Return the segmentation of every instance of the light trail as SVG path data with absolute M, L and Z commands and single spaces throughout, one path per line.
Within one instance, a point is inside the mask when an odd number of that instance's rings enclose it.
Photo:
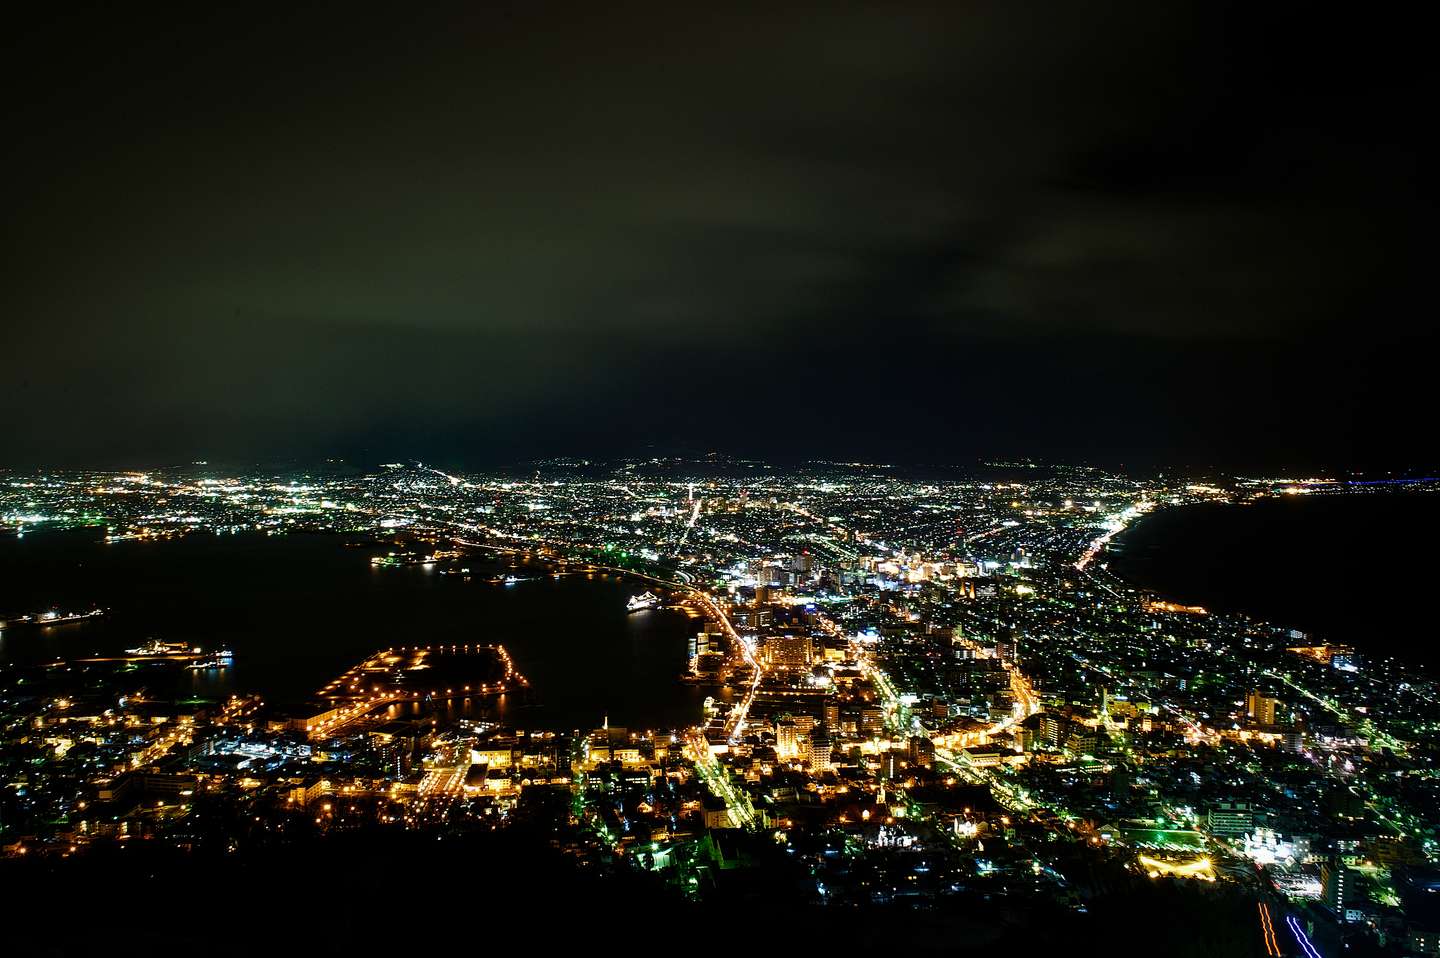
M 1267 905 L 1263 902 L 1258 902 L 1258 908 L 1267 956 L 1271 958 L 1282 958 L 1282 953 L 1275 938 L 1273 926 Z
M 459 477 L 451 475 L 433 467 L 424 467 L 426 471 L 442 477 L 448 481 L 454 487 L 475 488 L 472 484 Z
M 745 792 L 735 788 L 715 759 L 708 742 L 699 729 L 691 729 L 687 736 L 687 744 L 692 752 L 697 773 L 708 789 L 726 803 L 728 814 L 733 825 L 742 828 L 752 827 L 755 818 L 753 805 Z
M 1213 743 L 1221 740 L 1218 732 L 1207 729 L 1175 706 L 1157 698 L 1153 704 L 1169 712 L 1187 726 L 1196 737 Z M 1077 653 L 1071 652 L 1070 657 L 1082 667 L 1103 675 L 1109 680 L 1118 684 L 1122 680 L 1109 670 L 1094 664 Z M 1075 635 L 1082 635 L 1077 631 Z
M 1275 679 L 1281 682 L 1304 697 L 1327 709 L 1343 722 L 1354 727 L 1374 741 L 1378 745 L 1402 753 L 1408 751 L 1409 743 L 1396 739 L 1380 729 L 1369 718 L 1358 718 L 1342 704 L 1334 702 L 1297 684 L 1286 675 L 1266 669 L 1262 674 Z
M 684 530 L 675 545 L 673 554 L 678 556 L 681 550 L 688 538 L 689 533 L 695 526 L 701 514 L 703 499 L 696 499 L 693 503 L 693 510 L 687 522 Z
M 1307 958 L 1321 958 L 1320 954 L 1313 946 L 1293 915 L 1286 915 L 1286 922 Z

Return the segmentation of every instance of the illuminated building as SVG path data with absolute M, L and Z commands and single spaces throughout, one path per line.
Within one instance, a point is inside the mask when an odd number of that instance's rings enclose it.
M 470 750 L 470 762 L 474 765 L 486 765 L 493 769 L 507 769 L 511 767 L 513 760 L 513 749 L 509 746 L 502 747 L 486 747 Z
M 339 719 L 346 710 L 342 707 L 332 707 L 310 715 L 293 717 L 288 720 L 288 727 L 304 732 L 308 735 L 313 735 L 319 733 Z
M 438 652 L 380 655 L 342 677 L 309 711 L 244 713 L 228 707 L 191 720 L 205 736 L 187 754 L 172 704 L 95 697 L 67 684 L 6 715 L 46 760 L 19 769 L 29 780 L 65 785 L 90 739 L 136 770 L 176 767 L 201 780 L 208 802 L 244 801 L 266 828 L 295 816 L 329 830 L 363 788 L 387 825 L 448 831 L 492 824 L 524 787 L 555 785 L 555 813 L 603 845 L 653 853 L 656 869 L 687 868 L 686 835 L 759 826 L 753 839 L 810 848 L 823 829 L 844 831 L 846 852 L 816 872 L 827 899 L 854 901 L 919 885 L 917 901 L 954 887 L 948 848 L 926 849 L 928 872 L 903 868 L 869 887 L 845 889 L 846 873 L 873 875 L 884 842 L 924 844 L 942 823 L 988 844 L 976 866 L 991 882 L 1030 881 L 1032 852 L 997 840 L 963 808 L 991 798 L 1048 841 L 1134 849 L 1133 869 L 1159 877 L 1226 881 L 1266 864 L 1268 880 L 1293 898 L 1322 896 L 1307 840 L 1332 843 L 1332 825 L 1366 837 L 1374 832 L 1376 787 L 1433 749 L 1435 688 L 1376 655 L 1360 676 L 1336 667 L 1341 651 L 1302 655 L 1282 628 L 1152 601 L 1109 574 L 1102 558 L 1077 571 L 1073 554 L 1095 539 L 1095 525 L 1139 494 L 1132 482 L 1105 498 L 1115 504 L 1048 512 L 1044 502 L 1099 500 L 1076 487 L 909 486 L 890 478 L 835 494 L 808 480 L 776 507 L 777 474 L 748 509 L 707 509 L 685 537 L 686 482 L 469 482 L 426 483 L 392 495 L 395 480 L 325 489 L 324 499 L 354 504 L 327 521 L 316 511 L 305 522 L 468 536 L 540 553 L 525 562 L 555 562 L 556 577 L 623 564 L 659 589 L 675 570 L 638 564 L 674 549 L 687 577 L 663 588 L 692 619 L 674 640 L 690 639 L 691 679 L 720 687 L 688 726 L 641 734 L 618 729 L 525 736 L 429 700 L 449 693 L 436 676 L 451 661 Z M 60 848 L 77 818 L 91 830 L 118 829 L 111 789 L 73 793 L 113 802 L 97 811 L 75 808 L 45 837 L 52 815 L 39 788 L 6 792 L 28 827 Z M 181 480 L 107 507 L 133 510 L 116 528 L 160 527 L 156 516 L 171 508 L 178 520 L 208 508 Z M 1412 834 L 1392 843 L 1358 837 L 1343 851 L 1397 869 L 1423 851 Z M 1370 886 L 1369 867 L 1325 873 L 1342 915 L 1359 914 Z M 49 502 L 28 485 L 9 492 L 13 515 L 97 509 L 82 500 Z M 1034 557 L 1023 594 L 1009 576 L 977 578 L 1005 556 Z M 256 520 L 282 529 L 298 492 L 285 484 Z M 1395 821 L 1430 823 L 1434 812 L 1395 790 Z M 157 826 L 186 839 L 185 802 L 177 793 Z M 408 532 L 396 556 L 437 557 L 444 551 Z M 358 712 L 393 687 L 413 696 L 400 707 Z M 457 588 L 469 569 L 439 560 L 440 588 Z M 289 717 L 324 741 L 309 744 L 286 728 Z M 1226 860 L 1201 860 L 1211 834 Z M 1099 833 L 1066 826 L 1077 821 L 1112 822 Z M 816 549 L 808 560 L 793 560 L 800 538 Z M 738 486 L 704 499 L 733 504 Z M 1407 761 L 1373 761 L 1384 747 Z M 781 591 L 804 576 L 806 595 Z M 1282 768 L 1287 800 L 1272 797 Z M 148 795 L 149 817 L 169 794 Z M 877 841 L 877 815 L 892 833 Z
M 1193 878 L 1205 881 L 1215 881 L 1214 863 L 1208 858 L 1200 858 L 1185 862 L 1173 862 L 1146 855 L 1140 855 L 1137 860 L 1152 878 L 1161 877 Z
M 733 822 L 727 805 L 723 800 L 713 797 L 707 797 L 703 803 L 703 823 L 707 829 L 724 829 L 733 827 Z
M 789 719 L 782 719 L 776 726 L 776 754 L 782 759 L 789 759 L 797 757 L 800 751 L 799 745 L 800 741 L 799 731 L 794 721 Z
M 1040 726 L 1039 731 L 1041 740 L 1050 747 L 1059 747 L 1066 729 L 1067 724 L 1063 717 L 1047 712 L 1040 715 Z
M 289 801 L 297 806 L 303 807 L 308 805 L 321 796 L 330 792 L 331 788 L 329 781 L 317 776 L 290 788 L 287 795 Z
M 1244 836 L 1243 851 L 1246 857 L 1262 865 L 1289 865 L 1301 855 L 1295 843 L 1281 839 L 1273 830 L 1266 828 L 1257 828 L 1254 832 Z M 1308 848 L 1308 843 L 1301 843 L 1301 848 Z
M 1069 752 L 1077 754 L 1094 754 L 1098 747 L 1099 741 L 1098 736 L 1094 730 L 1080 726 L 1072 729 L 1065 742 L 1065 749 Z
M 1257 691 L 1252 691 L 1247 697 L 1246 703 L 1247 715 L 1255 725 L 1264 728 L 1269 728 L 1276 725 L 1276 714 L 1280 703 L 1278 699 L 1262 695 Z
M 696 633 L 688 641 L 688 656 L 693 659 L 700 655 L 715 652 L 723 652 L 725 647 L 724 634 L 707 630 Z
M 910 736 L 908 740 L 908 748 L 909 760 L 914 764 L 929 767 L 934 763 L 935 745 L 932 739 L 925 736 Z
M 607 725 L 592 732 L 589 742 L 589 759 L 592 764 L 615 762 L 627 765 L 641 764 L 642 758 L 638 745 L 633 742 L 625 728 L 611 727 Z
M 1207 827 L 1210 833 L 1218 836 L 1239 838 L 1252 833 L 1254 822 L 1253 812 L 1248 804 L 1237 802 L 1223 802 L 1207 811 Z
M 967 747 L 964 751 L 971 765 L 978 767 L 986 767 L 999 765 L 1001 761 L 1000 751 L 987 747 Z
M 813 661 L 813 641 L 808 635 L 777 635 L 766 638 L 764 648 L 769 665 L 773 668 L 800 669 L 808 669 Z
M 812 770 L 818 771 L 828 769 L 831 763 L 832 741 L 828 729 L 822 725 L 817 727 L 811 732 L 809 747 L 809 762 Z
M 759 629 L 767 627 L 772 624 L 774 613 L 769 608 L 759 608 L 755 609 L 739 609 L 731 617 L 735 625 L 747 628 Z
M 1321 864 L 1322 901 L 1342 920 L 1355 920 L 1349 917 L 1358 896 L 1358 884 L 1348 868 L 1337 860 L 1333 859 Z

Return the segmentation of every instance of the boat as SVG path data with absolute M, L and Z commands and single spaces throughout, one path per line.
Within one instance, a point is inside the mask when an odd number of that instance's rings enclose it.
M 659 606 L 660 602 L 658 598 L 651 592 L 647 591 L 639 595 L 633 596 L 627 601 L 627 611 L 632 612 L 643 610 L 653 609 Z
M 177 656 L 195 654 L 199 654 L 199 648 L 193 650 L 184 642 L 166 642 L 153 638 L 143 645 L 125 650 L 126 654 L 132 656 Z
M 105 610 L 95 609 L 87 612 L 66 612 L 51 610 L 36 614 L 27 614 L 8 620 L 0 619 L 0 632 L 9 626 L 30 625 L 50 626 L 71 623 L 103 615 Z
M 209 655 L 204 656 L 190 663 L 187 667 L 192 670 L 204 670 L 229 668 L 233 663 L 233 652 L 228 649 L 221 649 Z

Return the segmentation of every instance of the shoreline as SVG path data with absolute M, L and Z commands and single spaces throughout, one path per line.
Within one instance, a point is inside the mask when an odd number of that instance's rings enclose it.
M 1274 496 L 1238 501 L 1217 500 L 1159 505 L 1139 519 L 1159 519 L 1164 529 L 1138 520 L 1128 525 L 1099 557 L 1109 575 L 1135 591 L 1178 605 L 1201 605 L 1211 614 L 1230 616 L 1300 633 L 1308 642 L 1347 645 L 1366 655 L 1395 659 L 1435 672 L 1440 660 L 1424 643 L 1402 638 L 1428 634 L 1418 612 L 1406 618 L 1403 611 L 1415 604 L 1403 599 L 1413 591 L 1391 583 L 1397 570 L 1410 569 L 1412 578 L 1424 573 L 1422 530 L 1398 532 L 1384 511 L 1406 512 L 1402 507 L 1417 500 L 1440 507 L 1440 496 L 1408 487 L 1379 493 L 1368 487 L 1364 491 L 1305 496 Z M 1351 567 L 1394 553 L 1389 579 L 1379 571 L 1372 577 L 1400 600 L 1376 604 L 1363 598 L 1371 589 L 1363 570 Z
M 151 540 L 123 558 L 99 533 L 4 541 L 12 554 L 36 557 L 35 574 L 16 584 L 23 594 L 50 595 L 45 584 L 72 566 L 85 566 L 84 574 L 66 583 L 68 591 L 119 606 L 100 631 L 76 627 L 64 647 L 27 641 L 6 651 L 5 660 L 20 665 L 54 657 L 92 656 L 156 635 L 206 645 L 231 642 L 239 660 L 220 699 L 234 691 L 263 694 L 269 703 L 304 699 L 344 669 L 380 648 L 413 643 L 421 634 L 405 621 L 410 608 L 447 643 L 474 638 L 505 643 L 534 684 L 534 707 L 509 719 L 521 725 L 570 730 L 591 699 L 631 712 L 631 725 L 684 729 L 703 720 L 699 700 L 709 691 L 683 681 L 686 639 L 699 627 L 693 601 L 687 614 L 674 607 L 661 616 L 625 615 L 624 600 L 643 582 L 672 608 L 685 592 L 673 582 L 591 562 L 468 541 L 435 567 L 436 577 L 421 583 L 420 568 L 371 571 L 367 558 L 390 550 L 423 553 L 449 549 L 446 535 L 357 536 L 353 530 L 307 530 L 300 537 L 253 529 L 237 536 L 200 528 L 182 537 Z M 209 614 L 222 606 L 205 580 L 238 575 L 250 594 L 239 611 L 243 643 L 230 616 Z M 541 581 L 520 583 L 517 591 L 538 585 L 542 591 L 516 600 L 488 594 L 506 590 L 483 581 L 499 571 Z M 309 659 L 335 659 L 304 682 L 302 672 L 283 663 L 293 654 Z M 440 569 L 465 565 L 475 563 L 473 584 L 439 574 Z M 110 600 L 129 591 L 130 576 L 142 587 L 135 602 Z M 349 610 L 358 604 L 379 612 L 373 623 Z M 179 610 L 157 617 L 175 595 Z M 331 608 L 349 625 L 330 625 Z M 273 629 L 267 623 L 278 616 L 288 623 Z M 589 586 L 567 585 L 557 579 L 587 581 Z

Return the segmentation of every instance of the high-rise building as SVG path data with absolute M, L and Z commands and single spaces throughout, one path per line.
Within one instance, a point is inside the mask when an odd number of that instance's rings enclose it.
M 1322 901 L 1343 920 L 1345 920 L 1348 906 L 1353 903 L 1356 891 L 1354 878 L 1346 873 L 1350 870 L 1336 859 L 1321 864 Z
M 907 741 L 909 760 L 913 764 L 929 767 L 933 764 L 935 749 L 934 742 L 926 736 L 910 736 Z
M 1042 740 L 1051 747 L 1059 747 L 1065 733 L 1067 724 L 1061 716 L 1048 712 L 1042 714 L 1040 722 L 1040 735 Z
M 776 753 L 782 759 L 792 759 L 798 757 L 800 752 L 800 733 L 793 719 L 782 719 L 777 723 L 776 734 Z
M 689 654 L 692 659 L 697 656 L 711 652 L 723 652 L 725 648 L 723 633 L 702 631 L 695 634 L 689 641 Z
M 1228 837 L 1242 837 L 1253 831 L 1254 817 L 1250 806 L 1246 803 L 1234 802 L 1221 802 L 1207 812 L 1207 827 L 1211 834 Z
M 1254 724 L 1263 728 L 1276 726 L 1276 716 L 1280 703 L 1278 699 L 1262 695 L 1258 690 L 1250 693 L 1246 699 L 1247 715 Z
M 803 635 L 777 635 L 765 638 L 765 654 L 770 665 L 778 668 L 809 669 L 813 662 L 813 642 L 811 637 Z
M 832 748 L 832 741 L 828 729 L 822 725 L 816 727 L 810 734 L 809 760 L 812 770 L 818 771 L 830 768 Z

